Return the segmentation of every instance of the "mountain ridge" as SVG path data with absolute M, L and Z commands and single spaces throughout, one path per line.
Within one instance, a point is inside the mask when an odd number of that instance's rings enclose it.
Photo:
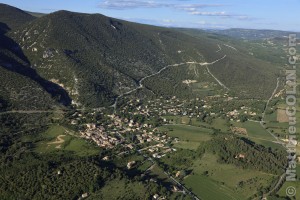
M 182 63 L 188 63 L 184 66 L 170 69 L 165 72 L 144 82 L 144 88 L 134 95 L 145 97 L 154 92 L 154 96 L 172 96 L 187 97 L 203 95 L 197 92 L 200 88 L 192 89 L 183 83 L 186 79 L 195 80 L 199 82 L 211 82 L 216 84 L 213 88 L 218 90 L 223 89 L 214 78 L 206 74 L 206 69 L 193 63 L 199 63 L 212 62 L 226 55 L 226 59 L 209 67 L 214 76 L 238 95 L 245 97 L 265 98 L 269 96 L 264 91 L 272 92 L 276 79 L 276 69 L 271 67 L 270 64 L 247 55 L 247 49 L 236 48 L 221 39 L 203 35 L 197 37 L 172 29 L 134 23 L 112 18 L 99 14 L 92 14 L 78 13 L 62 10 L 27 21 L 28 26 L 20 26 L 13 31 L 9 31 L 6 35 L 17 43 L 27 59 L 29 64 L 42 78 L 62 87 L 68 93 L 74 104 L 90 107 L 108 106 L 112 104 L 115 98 L 137 87 L 139 81 L 150 74 L 154 74 L 166 66 Z M 254 90 L 256 84 L 262 86 L 260 90 Z M 261 80 L 257 79 L 258 75 L 266 78 Z M 245 80 L 246 74 L 253 74 Z

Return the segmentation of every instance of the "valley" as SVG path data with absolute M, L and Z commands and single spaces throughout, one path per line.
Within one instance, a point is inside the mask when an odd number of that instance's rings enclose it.
M 285 32 L 241 29 L 230 29 L 222 31 L 159 27 L 135 23 L 95 14 L 76 13 L 64 10 L 46 14 L 28 12 L 0 3 L 0 180 L 0 199 L 136 199 L 211 200 L 286 199 L 285 190 L 288 186 L 284 174 L 287 166 L 288 118 L 285 112 L 285 71 L 287 67 Z M 294 187 L 300 190 L 298 171 Z M 299 100 L 298 96 L 296 117 L 299 118 Z M 296 165 L 299 169 L 299 156 Z

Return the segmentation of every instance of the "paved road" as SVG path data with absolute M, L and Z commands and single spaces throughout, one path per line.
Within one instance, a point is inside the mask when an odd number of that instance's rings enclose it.
M 277 78 L 277 83 L 275 88 L 271 96 L 268 100 L 266 104 L 265 108 L 262 115 L 262 120 L 260 121 L 260 125 L 273 137 L 275 138 L 277 142 L 283 146 L 283 147 L 287 149 L 284 142 L 283 142 L 275 135 L 269 130 L 267 128 L 264 124 L 265 120 L 265 117 L 266 111 L 268 108 L 270 101 L 272 100 L 278 89 L 279 88 L 280 78 Z M 266 194 L 263 196 L 268 196 L 273 192 L 278 190 L 280 186 L 285 180 L 286 173 L 282 174 L 278 182 L 275 187 Z
M 275 137 L 275 140 L 285 148 L 286 148 L 285 143 L 281 141 L 278 137 L 269 130 L 267 128 L 264 124 L 265 122 L 265 118 L 266 112 L 268 108 L 270 101 L 272 100 L 278 89 L 279 88 L 280 78 L 277 78 L 277 83 L 275 88 L 271 96 L 268 100 L 265 106 L 265 108 L 262 114 L 262 118 L 260 122 L 260 124 L 274 139 Z

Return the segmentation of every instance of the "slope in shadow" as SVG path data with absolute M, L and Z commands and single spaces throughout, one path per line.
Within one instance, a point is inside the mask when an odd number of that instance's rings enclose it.
M 71 99 L 66 91 L 60 86 L 43 78 L 37 73 L 35 69 L 32 69 L 29 61 L 22 51 L 21 47 L 13 40 L 4 34 L 10 30 L 8 26 L 0 21 L 0 66 L 6 69 L 27 77 L 34 81 L 38 84 L 46 91 L 55 99 L 60 103 L 66 106 L 71 105 Z

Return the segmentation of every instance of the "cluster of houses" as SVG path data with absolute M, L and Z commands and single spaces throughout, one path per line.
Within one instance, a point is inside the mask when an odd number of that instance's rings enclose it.
M 233 120 L 238 118 L 240 114 L 243 114 L 251 116 L 257 116 L 257 113 L 255 112 L 249 111 L 251 110 L 247 107 L 245 106 L 241 106 L 243 107 L 240 107 L 240 111 L 236 109 L 235 109 L 232 111 L 226 113 L 226 115 L 229 119 L 230 118 L 231 121 L 233 121 Z
M 173 138 L 170 137 L 166 134 L 160 132 L 157 128 L 153 128 L 151 125 L 146 123 L 142 124 L 135 122 L 131 119 L 123 118 L 117 115 L 108 115 L 108 121 L 104 124 L 98 126 L 93 123 L 86 124 L 85 130 L 80 132 L 81 136 L 86 139 L 94 141 L 99 147 L 108 148 L 113 148 L 117 145 L 121 144 L 128 149 L 133 149 L 137 145 L 142 148 L 146 148 L 150 145 L 153 150 L 153 152 L 158 152 L 151 145 L 157 145 L 156 148 L 164 148 L 167 144 L 172 142 Z M 125 139 L 127 135 L 131 135 L 132 140 L 129 141 Z
M 156 143 L 166 144 L 173 140 L 165 134 L 162 134 L 150 124 L 136 122 L 132 119 L 113 114 L 111 115 L 107 115 L 108 119 L 107 123 L 97 127 L 96 124 L 86 124 L 86 130 L 81 132 L 81 136 L 87 139 L 92 140 L 100 147 L 108 148 L 112 148 L 117 145 L 125 142 L 124 136 L 127 134 L 133 134 L 135 139 L 131 142 L 137 144 Z M 198 117 L 203 113 L 212 116 L 217 114 L 210 111 L 212 98 L 223 98 L 220 96 L 214 96 L 209 98 L 201 99 L 197 98 L 188 100 L 181 100 L 175 96 L 169 99 L 161 98 L 146 101 L 142 104 L 139 99 L 129 99 L 126 105 L 120 108 L 120 112 L 132 116 L 138 115 L 145 116 L 145 118 L 156 116 L 162 118 L 163 122 L 167 125 L 170 121 L 162 117 L 167 115 L 178 116 Z M 247 114 L 251 116 L 256 116 L 256 112 L 251 112 L 249 108 L 244 106 L 224 114 L 232 120 L 238 120 L 239 115 L 243 113 Z M 131 150 L 133 146 L 129 146 L 126 144 Z M 162 155 L 155 155 L 158 157 Z
M 174 148 L 172 148 L 162 143 L 160 143 L 155 145 L 149 146 L 147 147 L 139 150 L 140 152 L 145 151 L 143 152 L 147 152 L 154 158 L 155 158 L 159 159 L 167 155 L 169 153 L 178 151 Z
M 93 140 L 99 147 L 108 148 L 112 148 L 115 146 L 124 142 L 123 139 L 112 135 L 110 135 L 106 132 L 104 127 L 102 126 L 98 127 L 97 128 L 95 124 L 87 124 L 87 128 L 86 130 L 81 132 L 81 136 L 86 139 L 91 140 Z
M 215 100 L 224 99 L 224 101 L 230 101 L 238 97 L 229 97 L 227 93 L 224 96 L 218 95 L 207 97 L 203 99 L 197 98 L 192 99 L 188 100 L 181 100 L 175 96 L 169 99 L 161 98 L 150 100 L 143 102 L 143 105 L 140 104 L 140 100 L 128 100 L 128 105 L 121 108 L 123 113 L 127 113 L 135 115 L 139 114 L 147 116 L 151 116 L 155 115 L 162 116 L 187 116 L 191 118 L 194 117 L 199 117 L 203 114 L 214 117 L 216 113 L 211 111 L 212 105 L 211 105 Z M 248 115 L 250 117 L 258 116 L 256 112 L 252 112 L 249 107 L 243 106 L 226 113 L 224 113 L 229 119 L 234 120 L 238 120 L 239 116 L 242 114 Z M 163 122 L 169 122 L 165 118 Z
M 175 96 L 168 99 L 162 97 L 153 100 L 149 100 L 142 102 L 138 99 L 128 99 L 127 104 L 119 109 L 120 115 L 113 114 L 111 115 L 105 115 L 108 119 L 106 123 L 99 126 L 95 124 L 86 124 L 86 130 L 81 132 L 81 136 L 89 140 L 93 140 L 98 146 L 106 148 L 112 148 L 117 145 L 125 143 L 125 134 L 132 134 L 134 138 L 133 142 L 136 144 L 146 145 L 148 143 L 159 143 L 166 144 L 172 140 L 171 138 L 166 135 L 161 133 L 149 123 L 139 123 L 131 119 L 136 115 L 144 116 L 147 119 L 155 116 L 162 119 L 163 123 L 167 124 L 171 122 L 162 116 L 175 116 L 200 117 L 200 115 L 204 113 L 208 116 L 214 116 L 217 114 L 211 111 L 212 102 L 217 99 L 222 98 L 229 99 L 228 95 L 223 96 L 217 95 L 211 97 L 207 97 L 204 99 L 197 98 L 188 100 L 181 100 Z M 231 120 L 235 120 L 239 121 L 238 117 L 242 114 L 245 114 L 249 116 L 256 116 L 257 114 L 245 106 L 241 107 L 226 113 L 223 113 Z M 82 114 L 76 113 L 73 117 L 77 119 L 70 121 L 73 125 L 83 117 Z M 127 115 L 132 116 L 131 118 L 121 117 L 122 113 Z M 129 146 L 126 144 L 131 150 L 133 146 Z M 157 155 L 158 158 L 161 155 Z

